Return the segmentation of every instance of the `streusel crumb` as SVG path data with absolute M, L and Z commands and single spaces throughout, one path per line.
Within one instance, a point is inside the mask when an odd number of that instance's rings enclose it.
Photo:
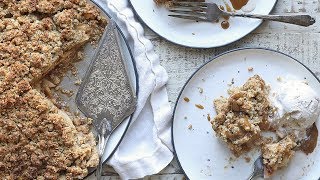
M 217 115 L 211 122 L 212 126 L 218 137 L 220 137 L 228 146 L 235 156 L 238 156 L 250 150 L 255 146 L 261 144 L 263 140 L 260 133 L 265 129 L 260 127 L 267 127 L 266 123 L 269 114 L 270 106 L 271 106 L 268 100 L 268 88 L 262 78 L 257 75 L 255 75 L 249 79 L 242 87 L 231 88 L 228 92 L 230 96 L 227 98 L 221 97 L 213 101 Z
M 85 0 L 41 0 L 37 1 L 31 0 L 23 0 L 19 1 L 11 0 L 0 1 L 0 112 L 5 108 L 14 107 L 17 98 L 26 92 L 31 89 L 32 84 L 37 81 L 56 66 L 70 52 L 74 52 L 87 42 L 97 40 L 102 33 L 106 24 L 106 20 L 100 15 L 99 10 L 92 5 L 88 4 Z
M 36 90 L 31 90 L 19 98 L 15 107 L 1 114 L 0 119 L 0 137 L 1 141 L 0 152 L 0 176 L 6 179 L 17 179 L 17 177 L 24 179 L 57 179 L 62 176 L 71 179 L 75 178 L 79 179 L 85 177 L 88 172 L 88 167 L 94 167 L 98 162 L 97 152 L 95 148 L 95 142 L 92 132 L 88 130 L 89 124 L 80 123 L 75 126 L 71 119 L 63 112 L 56 107 L 48 100 Z
M 294 154 L 295 151 L 292 149 L 298 145 L 296 144 L 293 136 L 288 135 L 283 139 L 278 142 L 274 143 L 266 144 L 262 146 L 262 150 L 263 162 L 265 166 L 265 173 L 268 177 L 269 176 L 275 171 L 283 167 L 287 166 L 287 165 Z
M 95 140 L 90 128 L 90 122 L 80 124 L 75 126 L 69 116 L 57 108 L 50 100 L 35 89 L 41 84 L 45 87 L 43 91 L 50 98 L 50 88 L 54 88 L 61 81 L 53 76 L 52 81 L 39 81 L 59 64 L 66 61 L 72 61 L 87 42 L 93 42 L 99 39 L 107 23 L 106 19 L 102 16 L 97 8 L 83 0 L 1 0 L 0 5 L 0 131 L 0 177 L 4 179 L 58 179 L 63 176 L 69 179 L 82 179 L 88 174 L 88 167 L 96 167 L 98 160 Z

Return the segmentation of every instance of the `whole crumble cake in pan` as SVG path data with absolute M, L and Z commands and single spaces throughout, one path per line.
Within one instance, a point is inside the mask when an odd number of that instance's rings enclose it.
M 88 168 L 97 166 L 98 160 L 96 144 L 91 128 L 91 122 L 70 117 L 60 109 L 44 94 L 37 89 L 38 84 L 46 74 L 55 69 L 57 65 L 68 61 L 72 62 L 74 57 L 81 52 L 84 45 L 89 42 L 97 42 L 102 34 L 107 22 L 96 7 L 85 0 L 2 0 L 0 4 L 0 132 L 0 176 L 5 179 L 83 179 L 88 173 Z

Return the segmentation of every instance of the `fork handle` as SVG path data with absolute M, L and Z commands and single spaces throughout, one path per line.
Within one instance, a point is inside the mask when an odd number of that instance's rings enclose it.
M 260 19 L 274 21 L 282 22 L 286 23 L 293 24 L 306 27 L 314 24 L 316 20 L 309 15 L 261 15 L 253 14 L 249 14 L 231 13 L 225 12 L 224 11 L 225 15 L 236 17 L 243 17 Z

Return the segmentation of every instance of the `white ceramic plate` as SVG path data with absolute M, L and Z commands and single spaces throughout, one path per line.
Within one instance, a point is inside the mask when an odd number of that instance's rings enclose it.
M 226 45 L 238 40 L 248 34 L 259 26 L 262 22 L 261 20 L 245 18 L 230 18 L 229 22 L 230 24 L 230 28 L 226 30 L 222 29 L 220 23 L 197 22 L 169 17 L 168 14 L 172 14 L 166 8 L 157 6 L 153 0 L 129 0 L 136 13 L 145 24 L 156 33 L 166 39 L 176 44 L 189 47 L 200 48 L 208 48 Z M 256 5 L 255 10 L 249 13 L 264 14 L 269 14 L 275 5 L 277 0 L 250 0 L 248 2 Z M 207 2 L 214 2 L 220 5 L 224 5 L 223 0 L 207 0 Z M 230 4 L 229 0 L 225 1 Z
M 260 49 L 238 49 L 223 54 L 206 64 L 193 75 L 186 84 L 180 94 L 175 108 L 174 115 L 172 132 L 174 148 L 179 162 L 187 177 L 192 180 L 213 179 L 217 180 L 222 179 L 234 180 L 245 179 L 248 177 L 252 169 L 253 162 L 257 157 L 259 152 L 252 152 L 237 159 L 229 160 L 233 156 L 224 143 L 217 138 L 207 119 L 207 114 L 210 114 L 212 119 L 216 115 L 213 104 L 213 100 L 221 96 L 227 96 L 227 91 L 230 87 L 228 84 L 234 79 L 234 86 L 241 86 L 247 79 L 255 74 L 260 75 L 272 88 L 276 88 L 279 84 L 277 77 L 285 77 L 290 74 L 294 78 L 308 81 L 310 86 L 320 94 L 320 85 L 319 80 L 315 77 L 311 71 L 298 61 L 286 55 L 272 50 Z M 277 172 L 272 179 L 295 180 L 295 179 L 316 180 L 320 177 L 320 139 L 318 139 L 318 144 L 314 152 L 307 156 L 300 151 L 295 154 L 288 167 Z M 206 108 L 202 110 L 195 107 L 195 104 L 202 104 Z M 187 96 L 191 101 L 187 103 L 182 99 Z M 250 162 L 246 162 L 244 157 L 252 158 Z M 248 72 L 248 67 L 253 67 L 253 72 Z M 198 88 L 202 88 L 204 93 L 199 93 Z M 320 126 L 319 119 L 316 124 L 319 129 Z M 192 129 L 188 129 L 189 125 L 192 125 Z
M 82 61 L 75 63 L 75 67 L 77 68 L 78 72 L 77 77 L 73 76 L 70 72 L 64 77 L 60 85 L 61 89 L 71 90 L 77 93 L 79 87 L 73 83 L 78 80 L 83 78 L 86 72 L 92 58 L 95 52 L 95 50 L 91 44 L 86 44 L 84 51 L 84 58 Z M 123 121 L 111 135 L 108 140 L 103 158 L 103 161 L 106 162 L 112 155 L 120 143 L 128 128 L 130 124 L 131 120 L 131 116 Z M 126 61 L 126 65 L 129 73 L 129 77 L 134 88 L 136 95 L 138 91 L 138 82 L 136 69 L 134 60 L 132 54 L 128 45 L 120 29 L 118 27 L 120 40 L 120 45 L 123 52 L 123 57 Z M 59 97 L 62 97 L 65 102 L 67 103 L 70 108 L 71 112 L 77 112 L 79 111 L 75 102 L 76 93 L 70 97 L 63 94 L 59 94 Z M 104 5 L 99 1 L 91 1 L 100 8 L 102 15 L 103 13 L 107 19 L 109 16 L 105 10 L 100 6 Z

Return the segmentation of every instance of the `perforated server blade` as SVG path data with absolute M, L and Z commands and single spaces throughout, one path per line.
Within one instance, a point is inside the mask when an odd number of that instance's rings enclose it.
M 134 112 L 136 105 L 136 97 L 132 86 L 121 50 L 119 42 L 119 33 L 113 21 L 111 20 L 104 33 L 101 39 L 98 47 L 81 85 L 80 86 L 76 99 L 77 106 L 86 116 L 93 119 L 93 124 L 98 136 L 99 141 L 98 145 L 99 157 L 99 165 L 97 171 L 97 178 L 101 179 L 102 158 L 105 148 L 107 138 L 112 132 L 123 120 Z

